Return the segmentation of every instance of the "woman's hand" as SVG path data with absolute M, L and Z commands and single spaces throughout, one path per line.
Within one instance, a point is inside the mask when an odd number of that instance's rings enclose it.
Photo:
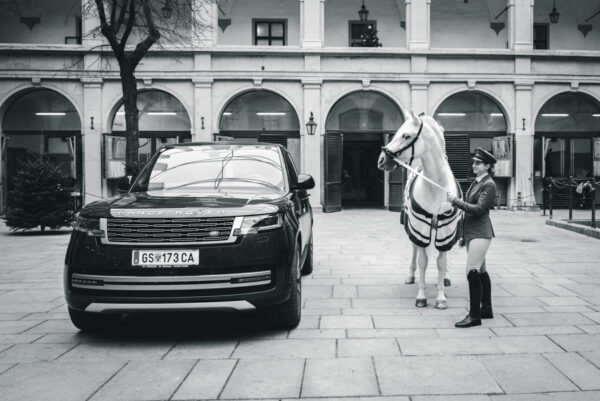
M 457 197 L 452 194 L 448 192 L 447 195 L 447 202 L 452 203 L 454 199 L 457 199 L 455 198 Z

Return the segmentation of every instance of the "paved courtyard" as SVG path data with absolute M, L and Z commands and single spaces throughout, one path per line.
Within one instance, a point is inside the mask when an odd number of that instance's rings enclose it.
M 493 241 L 487 262 L 493 284 L 494 320 L 485 320 L 482 327 L 458 330 L 453 324 L 467 313 L 467 287 L 464 271 L 465 249 L 453 249 L 448 257 L 452 286 L 447 288 L 448 310 L 433 309 L 437 271 L 432 263 L 427 276 L 429 308 L 415 309 L 416 285 L 403 285 L 410 256 L 409 243 L 399 224 L 399 214 L 380 210 L 351 210 L 331 214 L 315 213 L 315 271 L 303 279 L 304 314 L 299 328 L 291 331 L 273 331 L 262 328 L 254 313 L 204 313 L 128 315 L 112 334 L 82 335 L 69 322 L 62 291 L 62 266 L 69 235 L 14 235 L 0 228 L 0 400 L 112 400 L 283 399 L 358 399 L 363 400 L 464 401 L 600 400 L 600 241 L 543 224 L 546 219 L 535 212 L 494 211 L 492 217 L 498 237 Z

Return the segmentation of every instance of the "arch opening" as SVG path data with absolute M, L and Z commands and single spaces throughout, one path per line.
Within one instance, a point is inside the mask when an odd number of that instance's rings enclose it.
M 572 176 L 576 181 L 583 181 L 600 176 L 600 105 L 596 100 L 584 94 L 568 92 L 556 95 L 545 102 L 536 116 L 535 127 L 533 156 L 534 185 L 537 203 L 543 203 L 542 195 L 549 203 L 549 194 L 540 194 L 545 179 L 565 179 Z M 564 191 L 557 191 L 553 198 L 553 207 L 568 207 L 568 193 Z M 590 200 L 581 202 L 573 202 L 587 208 Z
M 14 186 L 14 178 L 20 167 L 21 162 L 29 159 L 35 155 L 44 155 L 64 176 L 72 178 L 74 183 L 73 208 L 77 208 L 81 200 L 83 163 L 82 157 L 81 124 L 79 115 L 73 104 L 63 95 L 53 90 L 44 88 L 28 89 L 16 94 L 7 106 L 1 123 L 2 149 L 3 147 L 1 166 L 2 181 L 0 209 L 4 210 L 8 201 L 7 194 Z
M 274 143 L 282 145 L 288 149 L 296 166 L 300 166 L 301 157 L 300 140 L 300 133 L 301 125 L 296 111 L 289 101 L 277 93 L 265 90 L 252 90 L 236 96 L 227 104 L 220 116 L 219 133 L 214 139 L 219 140 L 239 140 Z
M 322 154 L 322 163 L 327 166 L 323 180 L 324 197 L 322 201 L 326 209 L 338 210 L 344 207 L 382 207 L 387 206 L 391 209 L 398 209 L 402 207 L 402 194 L 405 178 L 401 168 L 387 174 L 375 168 L 382 146 L 390 140 L 405 120 L 399 106 L 383 94 L 373 91 L 359 91 L 345 95 L 336 102 L 328 113 L 325 124 L 325 144 Z
M 466 192 L 474 179 L 470 159 L 474 154 L 476 149 L 480 147 L 492 153 L 498 161 L 495 167 L 495 180 L 498 188 L 497 195 L 497 205 L 507 205 L 509 180 L 513 175 L 515 161 L 514 156 L 514 138 L 508 134 L 507 119 L 502 109 L 496 101 L 489 96 L 475 91 L 463 91 L 450 96 L 441 103 L 434 114 L 434 118 L 444 127 L 446 142 L 446 151 L 452 171 L 459 182 L 464 192 Z
M 153 89 L 138 91 L 137 102 L 139 116 L 138 129 L 139 127 L 138 158 L 140 162 L 146 162 L 161 146 L 175 143 L 191 141 L 191 124 L 189 115 L 181 101 L 174 96 L 161 90 Z M 110 195 L 116 193 L 117 179 L 125 175 L 124 169 L 126 156 L 125 151 L 126 147 L 125 138 L 126 133 L 125 110 L 122 99 L 120 105 L 113 116 L 111 127 L 111 134 L 103 134 L 103 144 L 105 152 L 105 178 L 107 178 L 107 190 Z

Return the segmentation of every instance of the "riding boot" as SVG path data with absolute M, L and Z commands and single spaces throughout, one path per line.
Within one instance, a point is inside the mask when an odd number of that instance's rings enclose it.
M 468 272 L 467 278 L 469 286 L 470 306 L 469 314 L 461 321 L 455 324 L 455 327 L 460 328 L 464 328 L 481 325 L 481 316 L 480 312 L 482 293 L 482 285 L 479 274 L 477 269 L 473 269 Z
M 481 319 L 493 319 L 493 314 L 491 298 L 491 283 L 489 275 L 486 271 L 482 273 L 478 273 L 481 280 L 482 286 Z

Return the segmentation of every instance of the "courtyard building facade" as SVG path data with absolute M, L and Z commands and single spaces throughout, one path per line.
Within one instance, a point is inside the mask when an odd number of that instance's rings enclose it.
M 544 202 L 543 184 L 548 177 L 587 179 L 600 178 L 600 6 L 596 0 L 266 0 L 190 0 L 184 3 L 204 21 L 201 32 L 189 33 L 189 42 L 153 47 L 137 68 L 140 120 L 139 159 L 146 160 L 160 145 L 192 141 L 225 141 L 241 139 L 282 144 L 288 148 L 299 171 L 314 176 L 313 205 L 332 212 L 347 207 L 382 207 L 399 210 L 406 176 L 401 169 L 386 174 L 375 167 L 379 153 L 408 116 L 408 110 L 432 115 L 445 129 L 447 159 L 464 190 L 473 179 L 469 160 L 478 146 L 496 155 L 497 205 L 511 207 L 534 207 Z M 5 210 L 12 177 L 28 154 L 45 154 L 76 182 L 74 197 L 85 203 L 116 194 L 118 179 L 124 175 L 125 118 L 118 66 L 101 35 L 93 35 L 99 20 L 85 10 L 87 0 L 58 0 L 51 2 L 34 2 L 0 13 L 0 130 L 1 136 L 0 207 Z M 158 11 L 174 7 L 174 0 L 153 0 Z M 360 46 L 374 38 L 382 45 L 375 47 Z M 309 121 L 317 124 L 315 130 L 307 130 Z

